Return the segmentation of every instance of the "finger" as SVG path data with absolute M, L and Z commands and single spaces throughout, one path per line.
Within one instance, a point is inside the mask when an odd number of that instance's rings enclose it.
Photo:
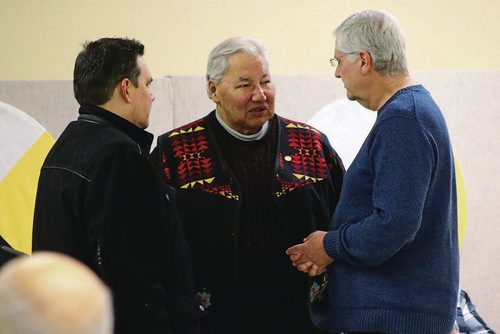
M 318 275 L 318 266 L 314 264 L 314 266 L 313 264 L 308 272 L 308 275 L 311 277 Z
M 294 255 L 290 255 L 289 257 L 291 261 L 293 266 L 297 266 L 297 264 L 299 264 L 305 262 L 301 260 L 302 256 L 302 254 L 298 254 Z
M 306 257 L 302 255 L 301 256 L 301 257 L 294 261 L 292 261 L 292 264 L 295 266 L 301 265 L 307 263 L 311 263 L 311 261 Z
M 293 254 L 289 256 L 292 262 L 295 262 L 300 260 L 303 254 Z
M 297 266 L 298 270 L 302 272 L 307 273 L 309 271 L 313 264 L 310 262 L 304 262 L 306 263 L 298 264 Z
M 327 271 L 327 267 L 325 266 L 319 266 L 318 269 L 317 275 L 319 275 Z
M 302 244 L 298 244 L 288 248 L 285 253 L 288 255 L 296 254 L 301 253 L 300 249 Z
M 305 242 L 306 242 L 310 240 L 313 233 L 312 233 L 307 236 L 307 237 L 302 240 Z

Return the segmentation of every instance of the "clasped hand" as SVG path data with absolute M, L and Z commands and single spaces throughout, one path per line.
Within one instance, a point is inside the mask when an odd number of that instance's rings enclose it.
M 306 273 L 310 276 L 316 276 L 321 274 L 326 271 L 327 266 L 334 262 L 334 259 L 328 256 L 323 245 L 323 240 L 327 232 L 323 231 L 315 231 L 305 238 L 303 243 L 295 245 L 287 249 L 286 252 L 295 267 L 300 271 Z

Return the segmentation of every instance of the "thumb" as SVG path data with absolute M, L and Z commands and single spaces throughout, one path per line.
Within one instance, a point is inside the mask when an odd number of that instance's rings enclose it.
M 287 249 L 286 252 L 287 255 L 291 255 L 295 254 L 300 253 L 300 244 L 296 245 L 295 245 Z

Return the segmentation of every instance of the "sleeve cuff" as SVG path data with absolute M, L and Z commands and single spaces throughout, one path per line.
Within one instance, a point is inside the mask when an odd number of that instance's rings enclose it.
M 323 246 L 328 256 L 336 260 L 340 258 L 338 249 L 339 247 L 339 237 L 340 235 L 338 231 L 329 231 L 325 236 L 323 240 Z

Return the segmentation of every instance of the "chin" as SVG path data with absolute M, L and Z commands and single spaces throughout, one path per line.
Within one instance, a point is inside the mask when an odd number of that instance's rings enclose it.
M 267 121 L 273 117 L 274 115 L 274 111 L 267 111 L 267 113 L 265 113 L 262 117 L 263 120 L 262 125 Z
M 260 129 L 268 120 L 272 118 L 272 114 L 267 114 L 265 115 L 258 119 L 260 120 L 255 124 L 259 127 L 259 131 Z
M 346 94 L 347 99 L 351 101 L 356 101 L 357 99 L 357 98 L 348 92 Z

